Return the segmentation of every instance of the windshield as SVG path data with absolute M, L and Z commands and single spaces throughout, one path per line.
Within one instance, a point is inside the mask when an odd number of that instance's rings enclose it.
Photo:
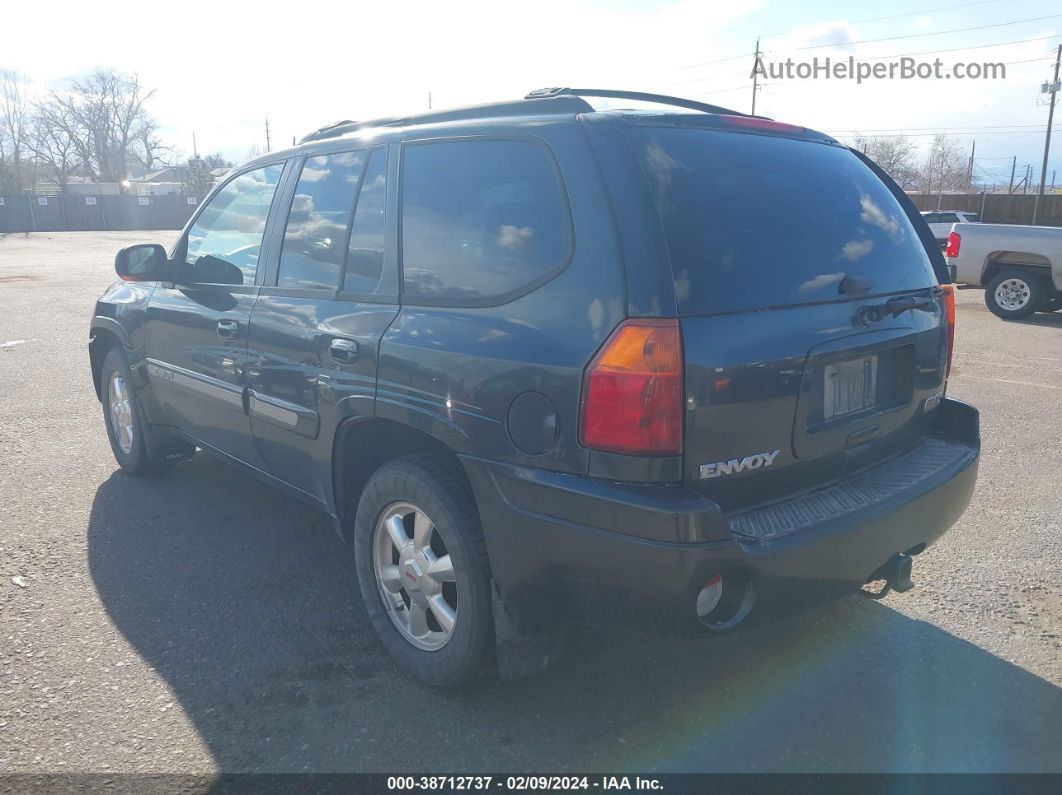
M 870 280 L 876 293 L 918 289 L 935 284 L 931 263 L 912 225 L 887 187 L 852 153 L 841 147 L 771 136 L 682 128 L 632 128 L 629 133 L 649 181 L 668 243 L 680 312 L 685 315 L 735 311 L 837 299 L 842 296 L 840 285 L 847 275 Z

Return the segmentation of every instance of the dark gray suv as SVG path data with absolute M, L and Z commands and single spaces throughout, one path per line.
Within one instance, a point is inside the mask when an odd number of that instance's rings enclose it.
M 910 561 L 962 515 L 974 487 L 979 450 L 977 410 L 945 397 L 954 333 L 954 300 L 942 256 L 925 222 L 897 186 L 871 162 L 822 133 L 687 100 L 615 91 L 546 89 L 514 102 L 322 128 L 291 149 L 267 154 L 236 168 L 208 196 L 170 251 L 144 244 L 117 254 L 118 280 L 97 303 L 91 326 L 91 368 L 115 457 L 130 474 L 158 473 L 206 447 L 330 515 L 341 537 L 353 543 L 364 606 L 382 642 L 404 670 L 435 686 L 460 685 L 495 659 L 505 677 L 526 676 L 555 659 L 564 626 L 582 623 L 708 634 L 749 626 L 880 580 L 876 595 L 911 587 Z M 655 109 L 595 111 L 587 95 L 655 102 Z

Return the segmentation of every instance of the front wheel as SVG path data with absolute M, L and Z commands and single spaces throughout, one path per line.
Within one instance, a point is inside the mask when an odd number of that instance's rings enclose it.
M 1044 287 L 1040 278 L 1030 275 L 1023 270 L 1004 270 L 994 276 L 985 287 L 985 299 L 987 307 L 995 314 L 1004 319 L 1021 319 L 1029 316 L 1038 311 L 1045 302 L 1046 298 Z
M 490 593 L 490 571 L 476 507 L 466 484 L 445 462 L 429 456 L 413 455 L 385 464 L 370 478 L 361 497 L 355 522 L 354 543 L 359 586 L 368 616 L 383 645 L 403 670 L 427 685 L 446 688 L 465 684 L 480 672 L 488 657 L 493 633 Z
M 118 347 L 114 347 L 108 353 L 104 360 L 101 372 L 101 389 L 104 419 L 111 448 L 117 462 L 124 472 L 134 475 L 144 475 L 157 474 L 170 468 L 168 464 L 161 466 L 153 463 L 148 455 L 146 434 L 150 432 L 142 418 L 130 369 L 123 351 Z

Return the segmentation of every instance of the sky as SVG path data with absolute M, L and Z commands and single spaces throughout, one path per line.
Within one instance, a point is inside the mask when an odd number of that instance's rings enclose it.
M 220 152 L 238 162 L 254 147 L 264 149 L 267 117 L 274 150 L 333 120 L 408 114 L 427 109 L 429 93 L 435 108 L 514 98 L 542 85 L 622 88 L 683 96 L 748 112 L 752 97 L 750 74 L 758 36 L 765 61 L 864 58 L 918 53 L 919 60 L 1005 63 L 1005 80 L 882 80 L 863 82 L 828 80 L 766 80 L 757 96 L 756 112 L 837 135 L 899 133 L 924 146 L 938 130 L 955 136 L 967 150 L 976 141 L 975 174 L 1007 183 L 1013 155 L 1020 175 L 1031 162 L 1038 179 L 1048 110 L 1039 86 L 1051 78 L 1055 48 L 1062 43 L 1062 5 L 1055 0 L 938 0 L 874 2 L 747 0 L 709 2 L 649 0 L 423 1 L 279 3 L 275 2 L 96 2 L 52 0 L 46 4 L 9 3 L 0 35 L 0 67 L 24 72 L 38 90 L 62 89 L 71 78 L 100 66 L 135 73 L 156 92 L 148 105 L 166 140 L 190 155 L 194 131 L 200 153 Z M 1062 171 L 1062 136 L 1056 136 L 1048 171 Z M 1060 108 L 1053 128 L 1062 129 Z

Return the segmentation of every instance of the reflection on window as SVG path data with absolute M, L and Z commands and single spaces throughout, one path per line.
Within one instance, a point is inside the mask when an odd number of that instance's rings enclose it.
M 346 252 L 348 223 L 365 159 L 365 152 L 345 152 L 306 159 L 300 176 L 288 218 L 279 267 L 278 285 L 288 287 L 337 289 Z
M 377 149 L 372 152 L 367 166 L 358 198 L 352 227 L 343 289 L 349 292 L 369 294 L 375 291 L 382 277 L 384 252 L 386 181 L 386 164 L 387 154 L 385 149 Z
M 283 164 L 275 164 L 242 174 L 229 182 L 210 200 L 189 230 L 187 242 L 186 261 L 190 267 L 193 280 L 199 282 L 229 284 L 253 284 L 270 205 L 283 168 Z
M 681 312 L 691 314 L 754 309 L 804 302 L 838 300 L 845 276 L 861 277 L 883 292 L 923 288 L 935 282 L 929 258 L 905 213 L 884 184 L 855 156 L 845 148 L 773 136 L 684 128 L 653 127 L 630 131 L 664 228 Z
M 526 285 L 561 263 L 567 248 L 567 213 L 549 153 L 538 145 L 516 141 L 464 141 L 408 145 L 404 152 L 402 203 L 404 293 L 411 297 L 455 299 L 502 295 Z

